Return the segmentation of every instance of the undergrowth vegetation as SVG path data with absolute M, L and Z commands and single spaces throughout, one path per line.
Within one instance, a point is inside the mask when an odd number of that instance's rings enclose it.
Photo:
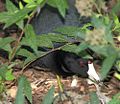
M 4 25 L 4 29 L 5 29 L 13 25 L 15 25 L 19 28 L 21 32 L 18 36 L 20 36 L 16 39 L 12 37 L 8 37 L 0 38 L 0 47 L 1 51 L 5 51 L 7 54 L 8 61 L 1 65 L 0 66 L 0 93 L 6 92 L 5 91 L 5 81 L 14 80 L 16 80 L 15 76 L 11 73 L 14 71 L 14 66 L 18 64 L 20 64 L 19 63 L 15 61 L 18 57 L 23 57 L 23 62 L 21 65 L 22 70 L 18 80 L 18 89 L 16 97 L 15 104 L 24 104 L 24 96 L 26 96 L 28 100 L 32 103 L 32 97 L 30 84 L 26 77 L 22 75 L 23 71 L 34 61 L 43 56 L 53 51 L 58 50 L 62 50 L 72 52 L 81 56 L 84 58 L 91 58 L 91 57 L 88 53 L 82 54 L 85 50 L 89 48 L 91 50 L 98 56 L 99 56 L 102 61 L 102 66 L 100 72 L 100 73 L 102 80 L 105 80 L 108 76 L 110 70 L 114 65 L 117 69 L 115 72 L 113 77 L 115 77 L 120 80 L 120 48 L 119 44 L 114 43 L 116 38 L 118 42 L 119 40 L 120 42 L 120 25 L 119 18 L 116 14 L 118 11 L 120 3 L 116 3 L 118 4 L 108 13 L 104 13 L 102 12 L 103 10 L 101 5 L 99 5 L 104 3 L 104 1 L 99 2 L 95 2 L 97 0 L 94 0 L 95 7 L 96 8 L 95 13 L 93 9 L 92 13 L 93 12 L 91 16 L 91 22 L 86 24 L 82 27 L 65 26 L 63 27 L 58 28 L 54 29 L 55 33 L 51 33 L 40 35 L 36 35 L 32 26 L 30 23 L 31 19 L 37 14 L 39 14 L 41 9 L 46 3 L 51 6 L 57 9 L 62 17 L 65 18 L 66 11 L 69 7 L 66 0 L 22 0 L 26 3 L 25 4 L 24 6 L 20 1 L 18 7 L 9 0 L 6 0 L 6 11 L 0 13 L 0 22 L 5 24 Z M 50 104 L 53 100 L 54 86 L 51 88 L 43 102 L 43 104 Z M 118 92 L 118 94 L 114 96 L 112 100 L 108 103 L 111 104 L 118 104 L 116 99 L 120 95 Z M 54 42 L 58 42 L 65 43 L 64 45 L 58 48 L 54 48 L 53 45 Z M 39 47 L 45 47 L 51 49 L 50 51 L 46 52 L 39 50 Z M 69 41 L 69 38 L 72 38 L 76 40 L 76 42 L 80 42 L 81 44 L 77 46 L 74 43 Z M 92 31 L 87 28 L 91 26 L 95 28 Z M 28 46 L 31 50 L 26 49 L 24 46 Z M 96 97 L 93 97 L 92 101 L 93 100 L 97 100 Z M 93 92 L 93 96 L 96 96 Z M 59 35 L 55 35 L 58 34 L 59 32 Z

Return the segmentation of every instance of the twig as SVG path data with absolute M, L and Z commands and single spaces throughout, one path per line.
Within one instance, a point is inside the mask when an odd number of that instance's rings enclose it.
M 18 47 L 22 38 L 24 33 L 24 29 L 23 29 L 20 34 L 20 36 L 16 42 L 15 48 L 13 50 L 11 56 L 9 60 L 9 63 L 12 61 L 16 53 Z M 26 25 L 30 23 L 31 20 L 34 16 L 35 12 L 33 12 L 29 19 L 27 21 Z
M 27 67 L 34 62 L 40 58 L 41 58 L 47 55 L 52 52 L 59 50 L 64 47 L 64 46 L 74 44 L 72 43 L 68 43 L 64 45 L 57 48 L 55 48 L 45 53 L 39 57 L 38 57 L 35 59 L 31 61 L 22 68 L 21 73 L 22 74 Z

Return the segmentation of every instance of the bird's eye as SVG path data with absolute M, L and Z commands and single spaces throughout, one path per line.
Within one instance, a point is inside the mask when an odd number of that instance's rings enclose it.
M 80 67 L 85 67 L 85 63 L 82 61 L 80 61 Z
M 89 59 L 88 64 L 92 64 L 93 62 L 94 61 L 90 60 Z

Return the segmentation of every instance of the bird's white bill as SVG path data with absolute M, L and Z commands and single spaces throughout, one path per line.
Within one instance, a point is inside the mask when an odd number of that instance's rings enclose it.
M 89 77 L 91 80 L 88 79 L 88 84 L 92 84 L 95 83 L 90 80 L 97 81 L 99 82 L 101 80 L 94 67 L 93 63 L 88 63 L 88 72 L 87 72 Z

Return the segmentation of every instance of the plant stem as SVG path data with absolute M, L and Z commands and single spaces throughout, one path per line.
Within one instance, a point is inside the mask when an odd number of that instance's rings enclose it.
M 11 56 L 9 60 L 9 63 L 12 61 L 15 56 L 17 49 L 23 36 L 25 27 L 24 25 L 24 29 L 21 31 L 20 36 L 16 42 L 16 44 L 14 48 L 13 49 Z M 35 12 L 33 12 L 31 16 L 29 17 L 31 18 L 28 18 L 26 25 L 30 23 L 31 20 L 34 16 Z

